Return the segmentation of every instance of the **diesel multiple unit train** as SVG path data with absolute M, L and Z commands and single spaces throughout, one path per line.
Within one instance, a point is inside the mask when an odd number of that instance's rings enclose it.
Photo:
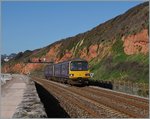
M 55 64 L 50 64 L 45 67 L 44 72 L 45 78 L 49 80 L 55 80 L 66 83 L 73 84 L 88 84 L 88 80 L 90 77 L 90 72 L 88 66 L 88 62 L 86 60 L 80 59 L 73 59 L 71 60 L 62 62 Z

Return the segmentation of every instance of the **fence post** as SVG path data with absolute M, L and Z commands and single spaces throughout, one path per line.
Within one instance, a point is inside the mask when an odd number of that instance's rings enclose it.
M 130 84 L 130 81 L 128 81 L 128 90 L 130 94 L 132 94 L 132 90 L 131 92 L 132 88 Z
M 123 92 L 126 92 L 126 85 L 125 81 L 121 81 L 124 83 L 122 83 L 123 85 L 123 89 L 124 87 Z
M 131 82 L 131 90 L 132 94 L 134 94 L 133 89 L 133 82 Z

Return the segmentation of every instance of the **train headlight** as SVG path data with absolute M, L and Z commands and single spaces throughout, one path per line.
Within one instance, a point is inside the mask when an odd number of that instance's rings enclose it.
M 85 76 L 90 76 L 90 73 L 86 73 Z
M 74 76 L 74 74 L 69 74 L 69 76 Z

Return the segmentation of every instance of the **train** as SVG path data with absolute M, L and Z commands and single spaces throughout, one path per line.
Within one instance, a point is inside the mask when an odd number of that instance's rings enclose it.
M 59 81 L 65 83 L 72 84 L 70 85 L 77 84 L 84 84 L 88 85 L 88 80 L 90 77 L 90 72 L 89 68 L 88 63 L 87 61 L 83 59 L 77 58 L 78 59 L 74 59 L 58 63 L 48 64 L 50 65 L 45 66 L 44 73 L 45 78 L 48 80 L 54 80 Z

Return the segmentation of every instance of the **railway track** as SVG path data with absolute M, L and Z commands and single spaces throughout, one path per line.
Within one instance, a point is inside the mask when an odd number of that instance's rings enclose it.
M 33 80 L 41 85 L 52 94 L 59 100 L 66 111 L 72 117 L 94 117 L 105 118 L 114 117 L 139 118 L 147 118 L 149 115 L 149 103 L 148 99 L 146 99 L 134 96 L 122 94 L 123 93 L 117 93 L 112 91 L 106 90 L 101 89 L 103 88 L 86 87 L 82 87 L 68 86 L 58 83 L 44 79 L 36 78 L 37 77 L 32 77 L 32 81 Z M 72 108 L 70 109 L 67 108 Z M 73 111 L 70 110 L 75 110 Z

